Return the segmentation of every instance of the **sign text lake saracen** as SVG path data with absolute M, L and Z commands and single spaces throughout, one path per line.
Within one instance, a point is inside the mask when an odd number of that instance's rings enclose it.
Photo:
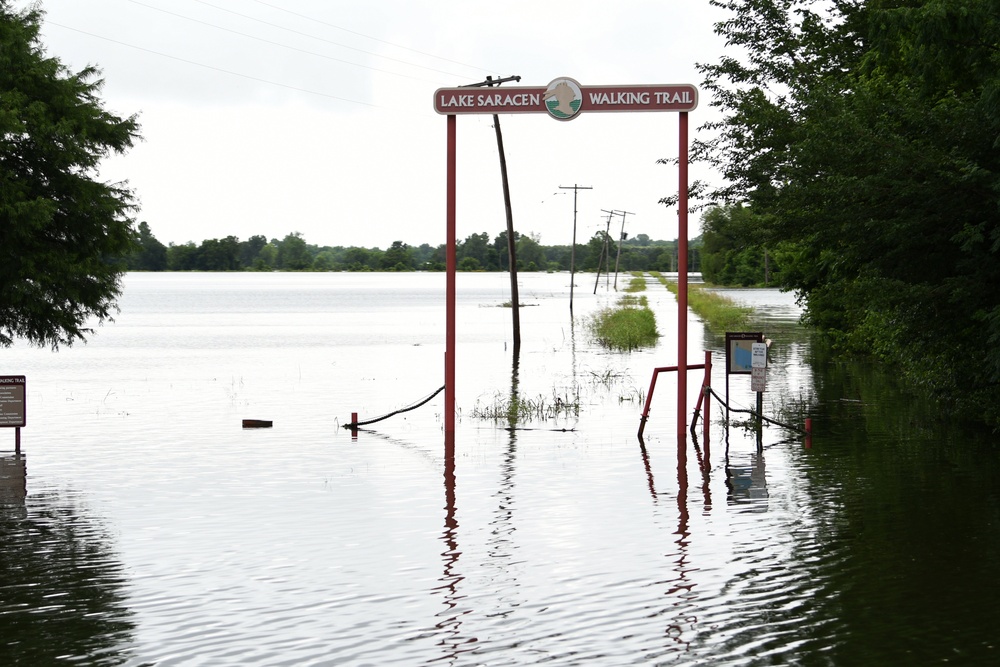
M 472 88 L 464 87 L 437 89 L 434 98 L 435 110 L 441 114 L 482 114 L 547 113 L 560 120 L 569 120 L 584 112 L 686 112 L 698 107 L 698 89 L 690 84 L 582 86 L 572 79 L 564 77 L 555 80 L 545 87 Z

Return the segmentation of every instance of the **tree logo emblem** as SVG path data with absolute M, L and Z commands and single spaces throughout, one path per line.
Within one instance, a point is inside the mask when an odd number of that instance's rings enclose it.
M 546 109 L 551 116 L 560 120 L 569 120 L 573 118 L 579 113 L 583 100 L 583 94 L 580 86 L 574 79 L 564 77 L 556 79 L 549 83 L 543 95 Z

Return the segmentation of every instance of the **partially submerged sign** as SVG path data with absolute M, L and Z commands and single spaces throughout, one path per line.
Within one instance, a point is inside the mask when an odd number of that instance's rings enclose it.
M 754 344 L 763 344 L 763 332 L 726 332 L 726 366 L 728 374 L 750 374 L 754 365 Z
M 25 400 L 26 396 L 26 383 L 25 376 L 0 376 L 0 427 L 24 427 L 26 422 Z
M 438 89 L 434 96 L 435 110 L 440 114 L 486 114 L 547 113 L 558 120 L 569 120 L 584 112 L 686 112 L 697 108 L 699 90 L 691 84 L 617 85 L 584 86 L 567 76 L 553 80 L 546 86 L 481 88 L 459 87 Z
M 767 351 L 767 344 L 763 342 L 756 342 L 751 345 L 751 391 L 759 393 L 765 391 L 766 379 Z

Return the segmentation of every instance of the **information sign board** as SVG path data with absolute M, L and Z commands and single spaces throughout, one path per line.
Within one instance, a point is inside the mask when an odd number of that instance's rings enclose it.
M 750 374 L 753 367 L 753 344 L 758 343 L 763 344 L 763 332 L 726 332 L 726 366 L 728 374 Z
M 25 408 L 26 388 L 25 376 L 0 376 L 0 427 L 24 427 L 26 422 L 26 412 Z

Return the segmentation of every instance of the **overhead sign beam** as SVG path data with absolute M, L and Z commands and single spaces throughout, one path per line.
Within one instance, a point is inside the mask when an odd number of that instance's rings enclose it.
M 546 113 L 560 120 L 569 120 L 582 113 L 595 112 L 681 112 L 694 110 L 698 103 L 698 92 L 696 87 L 690 84 L 582 86 L 572 79 L 563 77 L 555 80 L 545 87 L 509 87 L 485 90 L 466 87 L 440 88 L 434 94 L 434 106 L 437 113 L 445 115 L 460 114 L 491 114 Z

